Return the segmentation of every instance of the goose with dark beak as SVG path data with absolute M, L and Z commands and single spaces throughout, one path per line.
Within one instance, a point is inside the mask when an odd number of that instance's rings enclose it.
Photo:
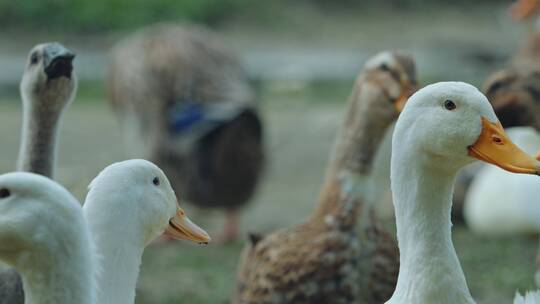
M 72 62 L 75 57 L 75 53 L 58 43 L 51 43 L 46 45 L 43 49 L 43 62 L 44 70 L 48 78 L 49 79 L 53 79 L 63 77 L 71 78 L 73 67 Z

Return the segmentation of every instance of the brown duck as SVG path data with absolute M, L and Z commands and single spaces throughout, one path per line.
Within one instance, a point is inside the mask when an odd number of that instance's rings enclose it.
M 143 29 L 118 43 L 113 50 L 108 82 L 110 101 L 121 123 L 130 144 L 130 151 L 139 157 L 150 159 L 163 169 L 170 178 L 176 192 L 185 194 L 185 199 L 201 207 L 226 209 L 227 219 L 224 231 L 225 241 L 236 238 L 238 227 L 238 209 L 249 201 L 254 193 L 262 172 L 264 160 L 263 139 L 263 126 L 255 104 L 255 98 L 247 78 L 236 58 L 217 36 L 202 28 L 169 24 L 160 24 Z
M 368 303 L 382 303 L 391 296 L 395 286 L 399 267 L 399 258 L 395 240 L 380 228 L 369 204 L 365 204 L 370 198 L 368 177 L 375 152 L 387 128 L 397 117 L 407 98 L 416 88 L 416 71 L 412 58 L 402 53 L 394 52 L 383 52 L 370 59 L 357 79 L 350 97 L 345 119 L 338 134 L 326 174 L 326 178 L 314 212 L 305 223 L 298 226 L 277 231 L 264 237 L 252 235 L 242 254 L 238 267 L 237 286 L 233 299 L 233 303 L 252 304 L 256 303 L 275 304 L 293 303 L 297 304 Z

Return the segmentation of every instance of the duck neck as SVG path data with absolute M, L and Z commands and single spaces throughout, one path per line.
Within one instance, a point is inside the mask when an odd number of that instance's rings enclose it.
M 83 210 L 88 221 L 90 230 L 98 257 L 99 268 L 101 269 L 101 274 L 97 281 L 98 291 L 97 303 L 103 304 L 134 303 L 135 299 L 135 291 L 145 244 L 143 244 L 137 233 L 138 229 L 130 223 L 118 224 L 117 213 L 105 213 L 101 210 L 108 210 L 103 205 L 113 205 L 115 202 L 103 201 L 104 204 L 94 204 L 88 200 L 91 199 L 90 193 L 84 205 Z M 135 214 L 126 214 L 125 219 L 134 218 Z
M 53 168 L 55 168 L 58 127 L 58 125 L 62 112 L 62 110 L 34 106 L 29 102 L 24 102 L 23 116 L 22 137 L 21 145 L 18 160 L 18 171 L 27 171 L 53 178 Z
M 95 266 L 93 253 L 88 246 L 89 238 L 80 239 L 80 246 L 74 250 L 66 251 L 63 253 L 42 253 L 25 256 L 18 261 L 19 265 L 25 266 L 19 267 L 22 279 L 24 292 L 25 304 L 45 304 L 68 303 L 94 304 L 96 291 L 95 284 Z
M 356 85 L 350 98 L 344 122 L 341 126 L 331 154 L 329 165 L 326 172 L 326 176 L 313 217 L 320 218 L 329 214 L 342 213 L 352 208 L 349 204 L 359 204 L 358 208 L 362 210 L 363 202 L 369 202 L 373 199 L 370 184 L 370 173 L 374 157 L 388 127 L 394 120 L 396 114 L 392 112 L 388 113 L 370 106 L 364 99 L 375 97 L 366 85 L 361 91 L 362 81 L 360 83 Z M 355 181 L 355 193 L 362 195 L 359 199 L 351 200 L 349 195 L 342 193 L 341 181 L 344 173 L 353 176 Z M 370 96 L 361 96 L 363 91 Z M 349 212 L 352 216 L 357 217 L 353 212 Z
M 411 155 L 407 155 L 394 150 L 392 161 L 391 175 L 393 198 L 395 209 L 398 241 L 400 252 L 400 266 L 397 286 L 393 296 L 388 303 L 474 303 L 469 291 L 464 275 L 451 239 L 451 221 L 450 214 L 452 202 L 453 183 L 458 169 L 434 167 L 420 161 Z

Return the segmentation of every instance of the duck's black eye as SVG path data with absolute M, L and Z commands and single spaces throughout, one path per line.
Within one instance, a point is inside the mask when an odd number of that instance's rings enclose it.
M 37 63 L 39 58 L 38 59 L 38 55 L 35 51 L 34 54 L 33 52 L 30 58 L 30 62 L 32 65 Z
M 387 64 L 384 63 L 380 65 L 380 69 L 383 71 L 390 71 L 390 69 Z
M 153 183 L 155 186 L 159 186 L 160 185 L 160 181 L 158 177 L 154 177 L 153 182 Z
M 0 191 L 0 199 L 6 198 L 10 196 L 11 194 L 9 190 L 10 189 L 5 188 L 1 188 Z
M 445 100 L 444 103 L 444 108 L 451 111 L 455 109 L 456 109 L 456 105 L 453 101 L 449 100 Z

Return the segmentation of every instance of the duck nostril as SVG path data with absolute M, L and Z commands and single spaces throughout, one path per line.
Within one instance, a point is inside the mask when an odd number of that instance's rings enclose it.
M 494 135 L 493 134 L 492 139 L 495 144 L 502 145 L 503 143 L 503 142 L 502 138 L 498 137 L 500 136 Z

